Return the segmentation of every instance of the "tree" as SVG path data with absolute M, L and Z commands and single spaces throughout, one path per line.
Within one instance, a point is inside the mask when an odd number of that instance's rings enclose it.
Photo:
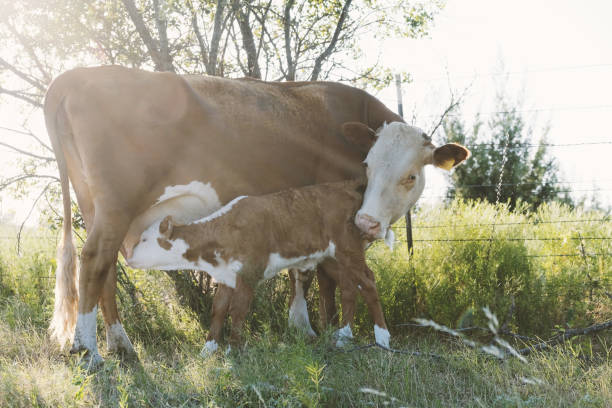
M 512 105 L 502 96 L 498 96 L 497 111 L 485 124 L 478 114 L 473 125 L 469 130 L 458 114 L 446 117 L 443 122 L 443 128 L 448 142 L 455 142 L 467 145 L 471 149 L 472 157 L 454 171 L 451 177 L 453 184 L 449 191 L 450 198 L 456 196 L 468 199 L 480 199 L 492 202 L 508 202 L 511 208 L 515 208 L 519 201 L 526 203 L 533 209 L 546 202 L 553 201 L 571 202 L 566 190 L 559 185 L 558 166 L 555 159 L 549 155 L 546 139 L 549 128 L 543 130 L 539 141 L 534 141 L 534 129 L 529 126 L 516 105 Z
M 441 0 L 134 0 L 0 0 L 0 103 L 19 102 L 35 110 L 41 109 L 44 94 L 52 79 L 63 71 L 76 66 L 110 64 L 183 74 L 204 74 L 228 77 L 246 76 L 267 80 L 344 80 L 362 87 L 383 87 L 392 80 L 391 71 L 366 58 L 358 43 L 364 35 L 373 35 L 384 38 L 394 35 L 410 38 L 425 36 L 435 15 L 443 5 Z M 0 177 L 0 192 L 9 186 L 21 192 L 39 189 L 32 206 L 44 198 L 58 206 L 56 177 L 45 174 L 55 163 L 45 138 L 34 135 L 27 127 L 16 131 L 37 141 L 36 150 L 21 152 L 28 160 L 14 177 Z M 186 284 L 192 288 L 194 281 L 202 284 L 202 277 L 191 276 Z M 5 143 L 7 148 L 21 150 Z

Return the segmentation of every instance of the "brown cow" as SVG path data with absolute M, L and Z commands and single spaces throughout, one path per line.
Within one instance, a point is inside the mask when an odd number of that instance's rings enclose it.
M 365 262 L 365 247 L 372 241 L 352 222 L 362 202 L 366 182 L 355 180 L 324 184 L 288 190 L 263 196 L 239 197 L 208 217 L 185 225 L 175 224 L 170 216 L 146 229 L 128 262 L 132 267 L 168 270 L 181 269 L 203 270 L 221 283 L 214 299 L 211 326 L 203 354 L 217 350 L 224 320 L 229 308 L 232 319 L 231 345 L 239 342 L 242 323 L 248 311 L 256 285 L 263 280 L 276 276 L 284 268 L 294 268 L 301 271 L 311 270 L 319 264 L 340 286 L 343 310 L 341 336 L 351 338 L 356 293 L 360 292 L 365 300 L 375 325 L 376 341 L 388 347 L 389 336 L 379 301 L 373 274 Z
M 423 150 L 412 150 L 412 140 L 422 134 L 418 129 L 398 123 L 401 119 L 373 97 L 358 89 L 334 83 L 269 83 L 258 81 L 244 81 L 202 76 L 183 76 L 110 66 L 70 70 L 54 80 L 47 93 L 44 106 L 46 124 L 59 167 L 64 205 L 64 234 L 58 252 L 54 313 L 50 329 L 61 344 L 72 340 L 72 351 L 85 350 L 94 365 L 102 361 L 96 342 L 96 304 L 100 303 L 105 321 L 109 350 L 133 353 L 133 348 L 119 320 L 116 304 L 116 275 L 114 269 L 118 251 L 129 257 L 128 251 L 147 227 L 171 214 L 178 222 L 189 222 L 210 214 L 239 195 L 260 195 L 296 187 L 363 176 L 362 162 L 370 146 L 383 161 L 370 161 L 368 171 L 373 172 L 363 200 L 368 209 L 357 214 L 356 225 L 371 236 L 384 235 L 389 224 L 410 203 L 378 183 L 394 183 L 408 171 L 420 173 L 423 164 Z M 88 234 L 81 256 L 78 280 L 76 269 L 76 251 L 72 242 L 69 179 L 72 183 Z M 389 180 L 377 177 L 390 166 L 396 171 Z M 464 154 L 464 149 L 451 147 L 457 159 Z M 397 137 L 405 138 L 408 143 L 397 143 Z M 384 156 L 390 148 L 394 157 Z M 381 126 L 390 122 L 383 133 Z

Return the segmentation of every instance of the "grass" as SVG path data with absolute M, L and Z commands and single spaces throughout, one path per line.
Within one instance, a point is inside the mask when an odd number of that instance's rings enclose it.
M 52 310 L 55 235 L 47 231 L 27 231 L 21 255 L 16 256 L 14 240 L 0 240 L 0 407 L 60 406 L 165 407 L 233 406 L 483 407 L 612 407 L 612 336 L 610 331 L 576 338 L 549 351 L 528 356 L 526 364 L 514 359 L 500 361 L 473 350 L 444 334 L 399 325 L 421 316 L 452 327 L 485 324 L 479 310 L 488 305 L 512 331 L 547 338 L 558 327 L 579 326 L 611 318 L 612 303 L 605 295 L 612 281 L 610 257 L 533 257 L 529 255 L 581 251 L 575 236 L 612 236 L 610 222 L 593 222 L 570 225 L 544 223 L 534 226 L 519 224 L 493 228 L 479 224 L 601 218 L 601 214 L 586 214 L 557 206 L 545 207 L 538 213 L 510 213 L 502 207 L 456 202 L 447 207 L 422 208 L 415 217 L 415 224 L 456 225 L 452 228 L 415 229 L 415 239 L 488 238 L 482 242 L 454 242 L 418 241 L 413 258 L 409 260 L 403 243 L 392 253 L 379 244 L 368 252 L 369 264 L 375 272 L 387 321 L 393 334 L 392 347 L 435 354 L 440 357 L 393 354 L 374 348 L 344 352 L 335 348 L 331 332 L 324 332 L 315 340 L 309 340 L 286 328 L 288 288 L 283 277 L 262 284 L 247 325 L 246 347 L 205 360 L 198 355 L 206 336 L 207 318 L 200 319 L 183 301 L 172 280 L 163 272 L 128 270 L 128 277 L 136 290 L 133 297 L 122 288 L 118 296 L 126 330 L 134 343 L 141 361 L 127 364 L 108 354 L 101 370 L 90 374 L 79 366 L 78 357 L 64 354 L 49 340 L 46 329 Z M 373 342 L 372 324 L 362 303 L 358 309 L 355 345 Z M 588 242 L 587 253 L 611 252 L 610 241 Z M 548 236 L 567 238 L 560 241 L 514 241 L 507 238 Z M 99 347 L 106 349 L 101 316 L 98 321 Z M 0 236 L 14 235 L 14 229 L 0 226 Z M 316 316 L 316 290 L 308 302 Z

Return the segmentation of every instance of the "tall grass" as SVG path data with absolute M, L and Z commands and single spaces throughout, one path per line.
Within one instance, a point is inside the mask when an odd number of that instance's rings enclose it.
M 511 331 L 546 337 L 557 327 L 576 326 L 611 318 L 612 303 L 605 293 L 611 291 L 612 271 L 610 256 L 578 257 L 535 257 L 531 255 L 580 254 L 583 247 L 575 237 L 611 237 L 611 222 L 563 223 L 541 223 L 563 219 L 602 219 L 602 214 L 590 214 L 554 205 L 541 208 L 538 213 L 510 212 L 503 206 L 455 202 L 446 207 L 422 207 L 415 216 L 415 240 L 484 238 L 478 242 L 417 241 L 411 257 L 402 241 L 393 252 L 378 243 L 368 251 L 368 263 L 374 271 L 394 347 L 433 352 L 441 358 L 391 354 L 375 349 L 343 353 L 333 347 L 332 333 L 324 330 L 316 341 L 307 340 L 287 328 L 288 279 L 282 276 L 260 285 L 249 320 L 246 350 L 203 360 L 198 355 L 207 331 L 207 319 L 196 315 L 184 303 L 175 283 L 163 272 L 126 269 L 133 293 L 120 288 L 118 297 L 124 324 L 139 354 L 140 363 L 124 365 L 111 355 L 98 373 L 83 372 L 75 358 L 61 354 L 45 333 L 53 305 L 55 235 L 47 231 L 26 231 L 21 255 L 15 254 L 15 240 L 0 239 L 0 406 L 422 406 L 426 407 L 449 406 L 576 406 L 610 407 L 612 399 L 612 335 L 604 333 L 566 343 L 554 350 L 529 356 L 527 365 L 514 359 L 500 363 L 439 334 L 403 325 L 416 317 L 428 318 L 454 328 L 485 324 L 480 310 L 487 305 Z M 357 313 L 357 341 L 369 342 L 373 340 L 372 324 L 362 303 Z M 583 241 L 585 253 L 612 253 L 610 240 Z M 317 322 L 316 282 L 309 299 L 313 324 Z M 104 325 L 98 317 L 99 344 L 104 351 Z M 560 237 L 560 241 L 515 240 L 515 238 Z M 450 228 L 417 228 L 425 224 L 454 225 Z M 0 227 L 0 237 L 14 234 L 15 230 Z M 402 225 L 397 225 L 398 241 L 405 239 Z M 495 226 L 481 224 L 538 223 Z

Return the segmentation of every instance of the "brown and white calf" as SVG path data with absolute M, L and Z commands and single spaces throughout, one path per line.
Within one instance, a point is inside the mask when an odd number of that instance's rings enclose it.
M 373 318 L 376 341 L 388 347 L 389 338 L 372 271 L 366 266 L 364 249 L 371 240 L 354 223 L 355 216 L 361 205 L 366 182 L 346 181 L 292 189 L 262 196 L 239 197 L 209 216 L 185 225 L 175 224 L 170 216 L 154 224 L 143 233 L 128 262 L 132 267 L 164 269 L 193 269 L 205 271 L 221 284 L 213 302 L 212 322 L 203 355 L 217 349 L 225 316 L 229 312 L 232 318 L 231 344 L 239 343 L 242 324 L 251 304 L 255 287 L 259 282 L 273 277 L 286 268 L 295 268 L 302 271 L 310 270 L 318 266 L 341 287 L 342 327 L 339 331 L 339 343 L 352 336 L 351 325 L 354 317 L 356 294 L 361 293 Z

